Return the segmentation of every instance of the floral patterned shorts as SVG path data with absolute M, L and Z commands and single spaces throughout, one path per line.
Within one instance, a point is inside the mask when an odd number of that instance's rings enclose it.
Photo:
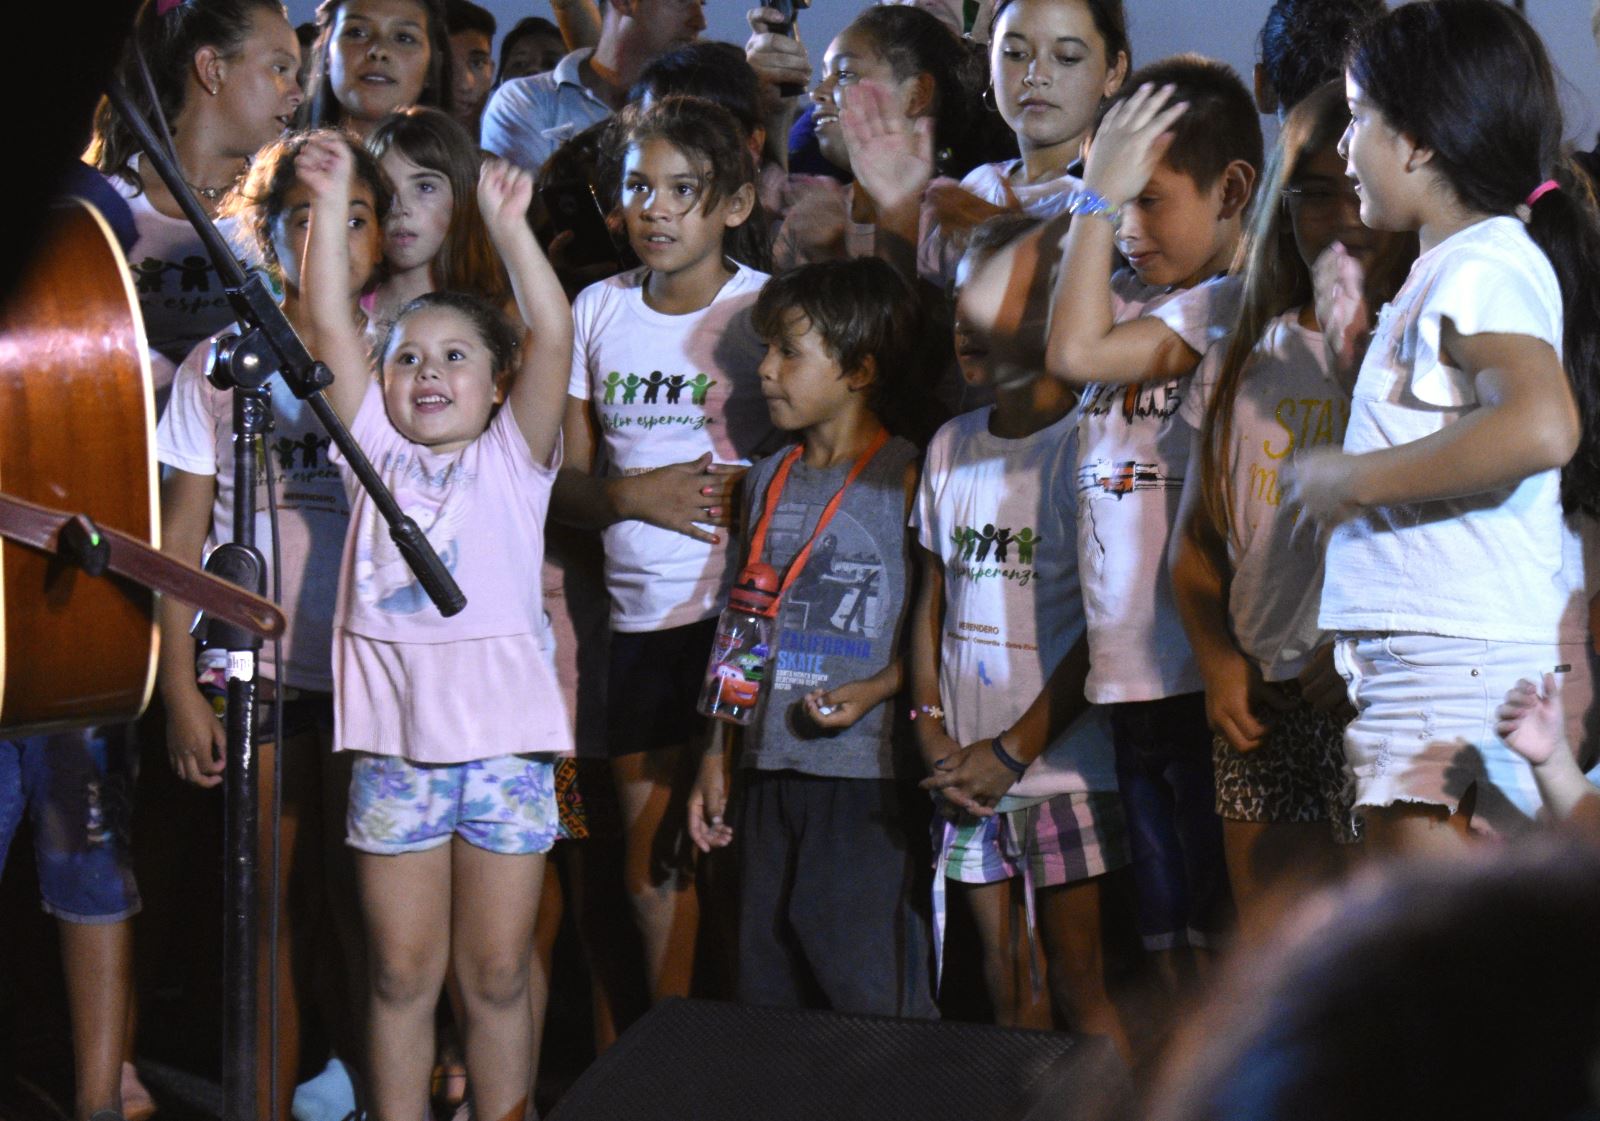
M 454 834 L 478 848 L 501 854 L 518 855 L 549 852 L 561 832 L 555 781 L 556 757 L 545 755 L 508 755 L 458 764 L 418 764 L 399 757 L 361 754 L 354 765 L 347 816 L 347 844 L 361 851 L 383 855 L 423 851 L 446 843 Z

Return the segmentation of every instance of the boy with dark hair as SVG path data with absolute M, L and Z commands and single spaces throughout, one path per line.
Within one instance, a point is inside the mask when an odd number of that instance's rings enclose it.
M 899 396 L 922 329 L 917 294 L 889 265 L 868 258 L 806 266 L 769 281 L 758 299 L 752 321 L 769 348 L 759 371 L 774 425 L 799 435 L 800 443 L 751 467 L 746 483 L 747 564 L 765 561 L 783 576 L 776 613 L 777 651 L 745 742 L 735 827 L 728 825 L 727 758 L 719 735 L 705 756 L 689 804 L 690 834 L 703 852 L 740 838 L 739 998 L 748 1003 L 900 1016 L 934 1017 L 925 924 L 913 905 L 927 806 L 905 779 L 917 773 L 897 731 L 893 700 L 901 691 L 901 641 L 908 601 L 908 542 L 904 527 L 917 483 L 917 448 L 886 429 L 882 407 Z
M 446 0 L 445 16 L 452 61 L 453 86 L 448 110 L 476 141 L 482 112 L 494 83 L 494 62 L 492 46 L 496 30 L 496 20 L 489 11 L 469 0 Z
M 1110 709 L 1118 779 L 1133 846 L 1141 934 L 1173 988 L 1195 963 L 1191 950 L 1213 950 L 1233 914 L 1215 799 L 1203 681 L 1177 614 L 1166 558 L 1193 436 L 1178 409 L 1203 352 L 1233 329 L 1238 285 L 1227 276 L 1263 154 L 1259 118 L 1249 93 L 1230 68 L 1199 56 L 1183 55 L 1154 64 L 1135 74 L 1105 111 L 1090 143 L 1081 189 L 1074 199 L 1050 326 L 1047 365 L 1052 374 L 1084 386 L 1078 417 L 1078 543 L 1090 652 L 1086 696 Z M 1127 263 L 1106 284 L 1117 251 Z

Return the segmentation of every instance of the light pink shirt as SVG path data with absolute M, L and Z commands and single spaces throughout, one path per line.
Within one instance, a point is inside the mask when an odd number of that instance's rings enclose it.
M 342 458 L 336 455 L 351 502 L 351 521 L 340 578 L 335 643 L 336 676 L 361 695 L 339 695 L 339 748 L 403 755 L 421 762 L 455 762 L 527 751 L 570 751 L 571 735 L 553 665 L 539 577 L 544 551 L 544 521 L 561 454 L 558 447 L 548 463 L 535 462 L 508 405 L 502 407 L 482 436 L 457 453 L 435 453 L 404 438 L 389 421 L 379 386 L 371 385 L 350 430 L 405 513 L 419 524 L 466 596 L 468 606 L 455 616 L 443 618 L 407 567 L 376 508 Z M 401 712 L 414 714 L 399 727 L 383 714 Z M 452 713 L 448 722 L 425 719 L 428 713 Z M 498 686 L 486 689 L 483 674 L 492 670 Z

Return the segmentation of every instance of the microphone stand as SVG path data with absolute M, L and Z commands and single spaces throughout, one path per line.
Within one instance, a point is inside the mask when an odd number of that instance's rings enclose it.
M 107 97 L 134 133 L 148 158 L 206 247 L 244 332 L 220 339 L 210 378 L 217 387 L 234 390 L 233 425 L 234 479 L 233 540 L 212 551 L 205 569 L 258 595 L 265 591 L 265 561 L 255 546 L 256 441 L 272 427 L 268 381 L 275 373 L 298 398 L 306 401 L 387 523 L 392 539 L 434 605 L 446 617 L 459 613 L 467 601 L 416 523 L 404 514 L 322 392 L 334 379 L 327 367 L 312 358 L 258 274 L 247 274 L 188 188 L 179 168 L 125 88 L 114 79 L 106 88 Z M 258 1116 L 257 1085 L 258 942 L 255 918 L 259 779 L 253 737 L 257 691 L 257 663 L 263 639 L 244 628 L 202 615 L 196 630 L 210 647 L 227 650 L 226 763 L 224 785 L 225 839 L 223 968 L 226 992 L 222 1031 L 224 1120 L 253 1121 Z

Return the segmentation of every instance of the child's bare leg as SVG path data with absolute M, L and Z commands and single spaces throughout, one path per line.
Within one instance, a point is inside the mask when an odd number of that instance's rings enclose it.
M 535 1035 L 529 990 L 529 962 L 546 864 L 544 854 L 501 854 L 478 848 L 457 835 L 449 845 L 452 861 L 451 957 L 466 1013 L 461 1028 L 474 1116 L 482 1121 L 520 1121 L 530 1109 Z
M 1349 864 L 1344 847 L 1335 842 L 1327 822 L 1251 822 L 1224 819 L 1223 828 L 1229 878 L 1239 916 L 1239 932 L 1244 945 L 1262 945 L 1282 919 L 1307 894 L 1341 876 Z
M 100 1109 L 121 1110 L 120 1088 L 125 1036 L 128 1029 L 132 984 L 132 932 L 130 919 L 110 923 L 58 922 L 72 1033 L 76 1092 L 75 1111 L 78 1121 L 84 1121 Z
M 550 990 L 553 953 L 565 907 L 565 900 L 559 875 L 553 861 L 546 861 L 541 886 L 529 965 L 529 1005 L 532 1022 L 530 1089 L 536 1087 Z
M 1131 1060 L 1132 1052 L 1121 1015 L 1108 996 L 1105 983 L 1105 964 L 1102 941 L 1101 876 L 1037 890 L 1036 908 L 1047 958 L 1050 991 L 1072 1030 L 1109 1037 L 1125 1059 Z
M 950 893 L 966 900 L 978 930 L 983 956 L 983 974 L 998 1025 L 1048 1030 L 1053 1026 L 1049 997 L 1043 983 L 1045 964 L 1036 938 L 1034 972 L 1030 972 L 1028 956 L 1029 947 L 1019 879 L 986 884 L 946 884 Z M 1032 981 L 1035 974 L 1041 979 L 1037 991 Z
M 616 757 L 612 762 L 626 834 L 624 882 L 643 941 L 652 1001 L 689 994 L 700 910 L 693 875 L 692 846 L 687 838 L 685 810 L 688 788 L 681 773 L 690 749 L 677 746 Z
M 449 959 L 450 939 L 445 936 L 451 921 L 452 842 L 423 851 L 392 855 L 356 854 L 356 869 L 361 905 L 368 937 L 369 1000 L 366 1047 L 370 1114 L 375 1121 L 416 1121 L 427 1116 L 429 1080 L 434 1056 L 434 1013 Z
M 1362 807 L 1365 832 L 1364 849 L 1369 856 L 1382 859 L 1404 856 L 1459 856 L 1466 852 L 1469 841 L 1470 814 L 1463 807 L 1452 815 L 1445 806 L 1410 802 L 1397 802 L 1385 807 Z

